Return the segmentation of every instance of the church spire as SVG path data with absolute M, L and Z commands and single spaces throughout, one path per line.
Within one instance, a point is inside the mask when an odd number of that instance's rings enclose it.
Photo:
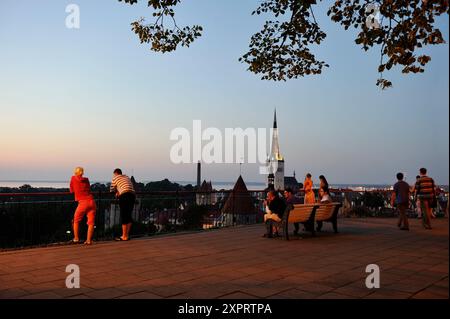
M 272 139 L 271 152 L 270 156 L 268 160 L 268 169 L 269 173 L 267 183 L 268 181 L 268 187 L 277 190 L 284 190 L 284 159 L 280 152 L 279 137 L 276 109 L 274 111 L 274 119 L 272 133 Z
M 277 122 L 276 113 L 276 109 L 275 107 L 274 115 L 274 119 L 273 128 L 276 129 L 277 129 Z
M 272 147 L 271 156 L 270 156 L 272 160 L 281 160 L 283 159 L 280 153 L 279 141 L 279 137 L 277 123 L 276 113 L 276 109 L 275 108 L 274 115 L 273 131 L 272 142 Z

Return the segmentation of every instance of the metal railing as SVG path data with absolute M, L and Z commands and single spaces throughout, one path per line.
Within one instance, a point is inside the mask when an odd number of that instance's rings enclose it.
M 201 230 L 262 222 L 264 211 L 263 202 L 266 196 L 265 191 L 257 190 L 245 193 L 226 191 L 197 192 L 193 191 L 166 191 L 138 192 L 133 214 L 132 236 L 149 236 L 165 233 L 189 230 Z M 45 193 L 0 193 L 0 249 L 5 249 L 38 246 L 67 242 L 73 237 L 72 228 L 72 220 L 77 204 L 69 192 L 47 192 Z M 356 191 L 345 189 L 332 189 L 332 200 L 342 203 L 341 215 L 366 216 L 394 216 L 396 210 L 390 206 L 391 191 L 382 190 L 366 191 Z M 119 206 L 113 194 L 104 192 L 93 192 L 97 207 L 94 240 L 109 240 L 121 234 Z M 442 215 L 448 205 L 448 192 L 440 192 L 438 196 L 438 207 L 436 211 Z M 80 228 L 80 237 L 85 238 L 86 228 L 83 221 Z M 244 209 L 239 203 L 243 200 L 252 203 Z M 414 201 L 411 201 L 410 214 L 414 214 Z M 227 200 L 233 201 L 227 206 L 229 210 L 223 211 Z
M 137 192 L 136 200 L 133 212 L 132 236 L 150 236 L 163 233 L 176 232 L 188 230 L 200 230 L 261 222 L 263 214 L 261 209 L 264 196 L 260 191 L 250 192 L 252 207 L 251 211 L 239 211 L 239 205 L 230 205 L 231 209 L 226 212 L 222 211 L 224 204 L 230 195 L 231 191 L 214 191 L 205 193 L 189 191 L 157 191 L 153 192 Z M 0 249 L 4 249 L 39 246 L 68 242 L 73 238 L 72 221 L 77 204 L 70 193 L 62 192 L 48 193 L 0 193 Z M 95 220 L 94 240 L 109 240 L 121 234 L 120 212 L 117 200 L 112 193 L 93 192 L 97 208 Z M 245 196 L 248 201 L 248 195 L 235 192 L 231 200 L 238 202 Z M 80 223 L 80 237 L 85 238 L 86 233 L 85 220 Z

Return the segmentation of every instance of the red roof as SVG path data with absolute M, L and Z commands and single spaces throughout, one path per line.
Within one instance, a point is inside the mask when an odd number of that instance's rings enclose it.
M 247 188 L 242 176 L 239 177 L 223 208 L 222 211 L 223 213 L 234 214 L 254 214 L 256 210 L 250 193 Z

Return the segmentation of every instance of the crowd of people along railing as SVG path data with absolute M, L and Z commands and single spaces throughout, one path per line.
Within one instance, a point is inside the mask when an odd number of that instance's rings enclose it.
M 149 236 L 171 232 L 199 230 L 232 226 L 239 224 L 253 224 L 262 222 L 265 209 L 263 204 L 267 193 L 263 190 L 242 193 L 222 190 L 207 192 L 183 191 L 166 191 L 138 192 L 133 217 L 132 237 Z M 72 239 L 72 219 L 77 204 L 69 192 L 56 192 L 36 193 L 26 192 L 24 193 L 0 193 L 0 249 L 6 249 L 66 243 Z M 340 216 L 395 216 L 395 211 L 390 205 L 390 190 L 357 191 L 346 189 L 332 189 L 333 201 L 343 203 Z M 94 241 L 111 240 L 120 233 L 120 219 L 119 208 L 113 194 L 109 193 L 93 192 L 97 206 Z M 443 215 L 448 202 L 448 192 L 442 191 L 438 194 L 438 204 L 437 213 Z M 85 236 L 86 228 L 82 223 L 81 237 Z M 410 215 L 414 214 L 414 204 L 411 200 Z M 303 197 L 299 191 L 298 196 Z

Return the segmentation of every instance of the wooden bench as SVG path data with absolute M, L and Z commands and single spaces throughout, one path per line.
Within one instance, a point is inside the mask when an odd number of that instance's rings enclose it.
M 314 204 L 298 204 L 294 205 L 288 205 L 283 216 L 282 223 L 281 221 L 282 227 L 283 239 L 289 240 L 288 225 L 294 223 L 300 223 L 304 225 L 306 229 L 311 229 L 314 235 L 314 217 L 316 209 L 320 205 Z
M 289 232 L 288 234 L 289 224 L 296 223 L 300 223 L 304 225 L 306 230 L 311 231 L 312 235 L 315 236 L 315 223 L 318 222 L 318 231 L 321 230 L 323 222 L 331 222 L 333 226 L 333 230 L 337 233 L 337 215 L 342 204 L 338 203 L 331 203 L 327 204 L 304 204 L 288 205 L 284 214 L 281 224 L 283 236 L 284 239 L 289 240 Z
M 315 216 L 315 221 L 317 224 L 317 231 L 321 231 L 323 223 L 324 222 L 328 222 L 332 223 L 333 229 L 335 233 L 338 233 L 337 224 L 337 218 L 339 210 L 342 206 L 342 204 L 340 203 L 331 203 L 327 204 L 320 204 L 320 206 L 316 209 Z

